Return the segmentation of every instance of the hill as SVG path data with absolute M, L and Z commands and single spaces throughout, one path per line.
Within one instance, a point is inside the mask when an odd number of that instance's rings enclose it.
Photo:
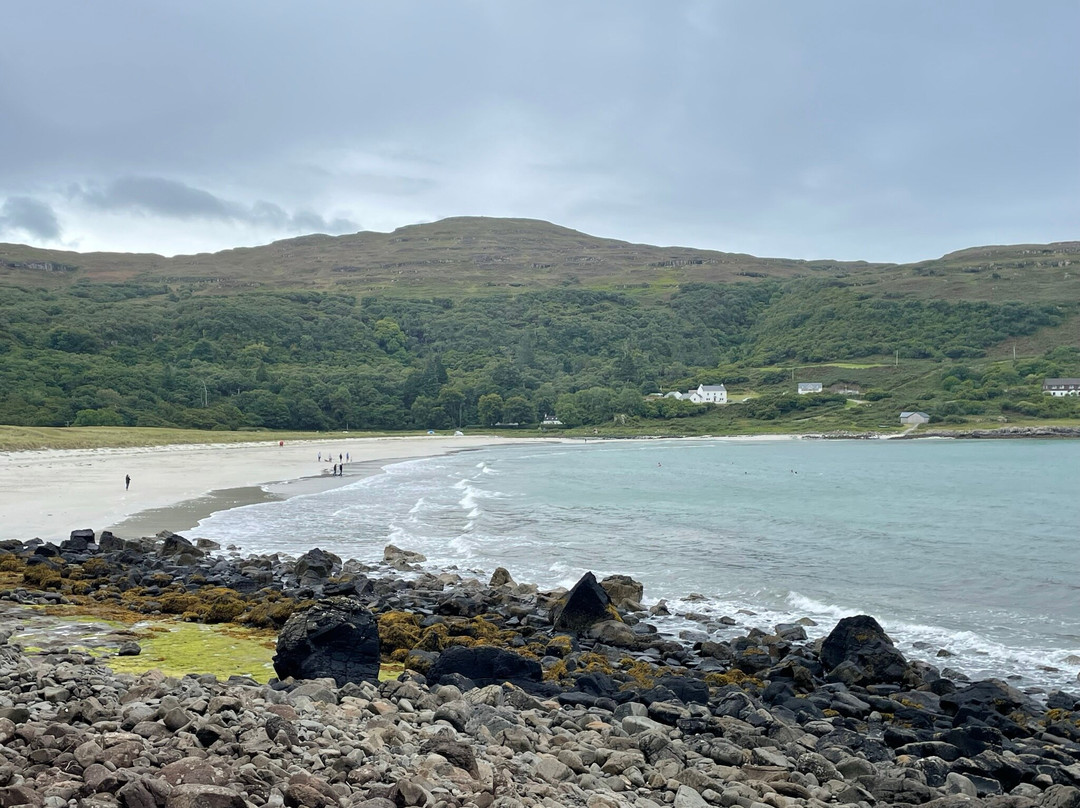
M 879 285 L 880 293 L 929 298 L 1040 301 L 1080 297 L 1080 275 L 1074 268 L 1080 257 L 1080 242 L 972 248 L 910 265 L 773 258 L 680 247 L 659 247 L 600 238 L 538 220 L 459 217 L 428 224 L 408 225 L 390 233 L 364 232 L 340 236 L 313 235 L 278 241 L 265 246 L 167 258 L 155 254 L 79 253 L 0 243 L 0 282 L 56 288 L 78 283 L 157 283 L 223 293 L 261 288 L 299 288 L 401 296 L 485 294 L 496 291 L 545 289 L 569 285 L 610 289 L 648 289 L 664 294 L 684 283 L 722 283 L 800 277 L 841 278 L 858 285 Z
M 0 277 L 57 287 L 76 282 L 148 282 L 215 287 L 218 291 L 256 287 L 334 289 L 364 293 L 385 292 L 400 294 L 472 293 L 502 289 L 543 289 L 574 282 L 588 287 L 651 284 L 670 286 L 683 282 L 728 282 L 749 278 L 784 278 L 811 272 L 838 274 L 865 269 L 871 264 L 758 258 L 747 255 L 674 247 L 663 248 L 595 237 L 538 220 L 459 217 L 428 224 L 406 226 L 389 233 L 365 232 L 340 236 L 313 235 L 279 241 L 260 247 L 234 249 L 212 254 L 184 255 L 167 258 L 152 254 L 75 253 L 0 243 Z
M 680 430 L 734 431 L 774 421 L 789 428 L 864 427 L 892 421 L 896 408 L 929 410 L 938 418 L 1073 417 L 1074 403 L 1046 401 L 1037 386 L 1043 375 L 1080 375 L 1080 281 L 1075 268 L 1080 242 L 976 248 L 909 265 L 776 259 L 685 248 L 628 244 L 526 219 L 457 218 L 380 233 L 301 237 L 259 247 L 190 256 L 76 253 L 0 244 L 0 423 L 23 425 L 127 425 L 217 428 L 445 428 L 501 421 L 532 423 L 553 410 L 569 424 L 635 423 L 654 431 L 661 420 Z M 719 382 L 746 393 L 752 402 L 721 415 L 684 402 L 645 400 L 644 394 Z M 869 391 L 870 403 L 853 405 L 842 396 L 791 398 L 792 383 L 809 374 L 826 384 Z

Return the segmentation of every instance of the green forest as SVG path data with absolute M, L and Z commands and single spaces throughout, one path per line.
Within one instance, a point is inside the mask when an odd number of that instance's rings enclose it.
M 995 347 L 1057 328 L 1078 315 L 1076 303 L 1012 302 L 891 296 L 843 278 L 793 277 L 709 283 L 683 281 L 664 291 L 583 287 L 571 281 L 549 289 L 424 297 L 325 289 L 210 290 L 196 285 L 152 280 L 107 282 L 84 278 L 66 284 L 34 285 L 10 279 L 0 281 L 0 423 L 29 426 L 169 426 L 206 429 L 381 430 L 448 429 L 505 424 L 534 429 L 545 414 L 557 415 L 567 428 L 615 425 L 643 430 L 716 431 L 801 422 L 856 428 L 895 424 L 900 409 L 923 409 L 939 422 L 963 423 L 966 419 L 1077 418 L 1080 401 L 1042 396 L 1043 377 L 1080 375 L 1080 353 L 1074 345 L 1049 345 L 1013 359 L 990 355 Z M 695 388 L 699 383 L 727 385 L 734 404 L 718 408 L 648 395 Z M 819 395 L 795 396 L 797 381 L 821 381 L 826 389 Z

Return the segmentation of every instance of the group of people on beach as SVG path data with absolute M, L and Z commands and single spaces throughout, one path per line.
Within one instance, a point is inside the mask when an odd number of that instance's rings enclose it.
M 332 476 L 343 476 L 344 465 L 351 460 L 349 453 L 343 455 L 339 453 L 337 460 L 333 465 Z M 322 452 L 320 451 L 317 456 L 317 460 L 321 463 L 323 461 Z M 333 454 L 329 452 L 326 459 L 333 461 Z

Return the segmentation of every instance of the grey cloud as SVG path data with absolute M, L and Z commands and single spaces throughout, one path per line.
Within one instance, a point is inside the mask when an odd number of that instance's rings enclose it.
M 34 198 L 32 197 L 8 197 L 0 211 L 0 233 L 26 233 L 36 238 L 48 240 L 58 240 L 61 234 L 61 228 L 58 218 L 50 205 Z
M 0 56 L 0 171 L 5 193 L 38 195 L 83 176 L 103 183 L 63 212 L 65 237 L 106 237 L 76 214 L 110 210 L 115 224 L 125 215 L 185 222 L 183 241 L 226 246 L 230 222 L 285 236 L 306 229 L 349 229 L 323 207 L 331 203 L 382 229 L 466 212 L 544 218 L 612 237 L 776 254 L 912 261 L 987 240 L 1046 241 L 1076 237 L 1080 198 L 1072 189 L 1079 174 L 1080 74 L 1073 65 L 1080 7 L 1075 0 L 1043 0 L 1036 13 L 1023 4 L 978 0 L 884 4 L 839 0 L 825 4 L 623 0 L 522 2 L 474 1 L 292 4 L 272 0 L 273 13 L 253 14 L 256 3 L 191 4 L 176 0 L 142 5 L 69 2 L 60 16 L 50 3 L 24 3 L 5 21 L 10 32 Z
M 301 210 L 291 214 L 275 203 L 260 200 L 249 206 L 222 198 L 210 192 L 178 181 L 154 177 L 127 177 L 116 180 L 102 188 L 75 185 L 68 191 L 71 197 L 95 209 L 114 212 L 127 212 L 159 217 L 186 220 L 194 219 L 266 226 L 283 231 L 341 233 L 359 229 L 355 222 L 340 217 L 328 220 L 319 214 L 308 210 Z
M 237 219 L 238 207 L 223 200 L 208 192 L 176 181 L 161 178 L 143 177 L 128 177 L 114 181 L 103 189 L 77 190 L 77 195 L 89 206 L 103 210 L 115 211 L 122 210 L 183 219 Z

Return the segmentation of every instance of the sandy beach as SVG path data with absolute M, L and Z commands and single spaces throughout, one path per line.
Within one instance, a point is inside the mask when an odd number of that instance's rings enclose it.
M 488 436 L 419 436 L 411 437 L 353 438 L 343 437 L 278 445 L 278 441 L 227 445 L 184 445 L 131 449 L 57 450 L 0 453 L 0 539 L 64 539 L 74 529 L 115 530 L 119 536 L 150 535 L 164 529 L 183 531 L 214 510 L 272 498 L 283 498 L 350 482 L 376 472 L 387 463 L 477 448 L 518 443 L 522 440 Z M 351 457 L 343 477 L 331 477 L 331 468 L 339 454 Z M 125 491 L 125 476 L 131 475 L 131 486 Z

